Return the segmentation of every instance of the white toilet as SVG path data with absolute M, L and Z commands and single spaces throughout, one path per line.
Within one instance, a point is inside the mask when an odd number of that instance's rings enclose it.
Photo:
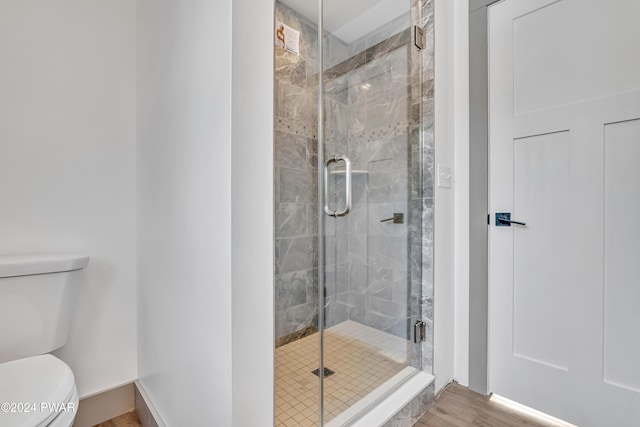
M 79 255 L 0 256 L 0 427 L 69 427 L 73 424 L 79 400 L 73 373 L 65 363 L 48 353 L 66 344 L 69 326 L 79 284 L 82 278 L 81 270 L 87 266 L 90 257 Z

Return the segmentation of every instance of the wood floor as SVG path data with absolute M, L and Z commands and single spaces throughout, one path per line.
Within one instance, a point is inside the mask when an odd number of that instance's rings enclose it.
M 505 406 L 492 400 L 488 397 L 475 393 L 453 382 L 437 399 L 434 406 L 414 427 L 546 427 L 567 427 L 566 423 L 556 423 L 550 420 L 542 419 Z M 136 415 L 134 411 L 100 424 L 94 427 L 142 427 Z
M 139 420 L 134 410 L 118 417 L 112 419 L 99 424 L 93 427 L 143 427 Z
M 487 396 L 480 395 L 458 384 L 452 383 L 437 399 L 434 406 L 414 427 L 464 427 L 471 426 L 494 427 L 513 427 L 517 426 L 536 427 L 551 427 L 568 426 L 564 423 L 556 423 L 550 420 L 542 419 L 508 407 L 494 401 Z

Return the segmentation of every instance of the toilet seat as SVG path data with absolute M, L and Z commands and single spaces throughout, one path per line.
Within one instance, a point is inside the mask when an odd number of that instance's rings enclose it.
M 5 407 L 0 412 L 0 427 L 8 426 L 15 427 L 69 427 L 74 419 L 78 404 L 78 397 L 73 372 L 65 363 L 50 354 L 46 354 L 3 363 L 0 363 L 0 405 L 4 402 L 14 405 L 13 412 L 7 412 Z
M 71 427 L 75 418 L 77 411 L 79 401 L 79 397 L 75 384 L 72 395 L 67 403 L 73 403 L 76 409 L 72 412 L 60 412 L 49 424 L 45 424 L 46 427 Z

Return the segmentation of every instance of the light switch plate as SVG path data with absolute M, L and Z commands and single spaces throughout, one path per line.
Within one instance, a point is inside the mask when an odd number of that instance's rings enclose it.
M 449 189 L 452 187 L 452 182 L 453 178 L 452 173 L 452 168 L 438 164 L 437 167 L 437 184 L 438 188 Z

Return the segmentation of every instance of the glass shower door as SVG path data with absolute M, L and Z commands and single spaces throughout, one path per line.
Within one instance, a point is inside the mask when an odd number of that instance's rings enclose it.
M 324 303 L 319 313 L 319 325 L 322 336 L 322 412 L 324 424 L 343 425 L 360 416 L 420 369 L 419 344 L 414 343 L 414 329 L 420 334 L 419 318 L 420 268 L 411 269 L 411 253 L 420 232 L 421 207 L 411 202 L 419 191 L 419 175 L 410 167 L 420 163 L 420 77 L 413 40 L 411 2 L 344 2 L 324 0 L 322 20 L 321 67 L 323 71 L 320 84 L 319 181 L 320 186 L 319 249 L 321 287 L 319 297 Z
M 424 300 L 422 292 L 423 250 L 422 231 L 423 193 L 422 69 L 419 49 L 415 46 L 414 31 L 421 5 L 418 0 L 394 1 L 276 0 L 275 47 L 275 172 L 275 426 L 347 426 L 422 368 L 421 343 Z

